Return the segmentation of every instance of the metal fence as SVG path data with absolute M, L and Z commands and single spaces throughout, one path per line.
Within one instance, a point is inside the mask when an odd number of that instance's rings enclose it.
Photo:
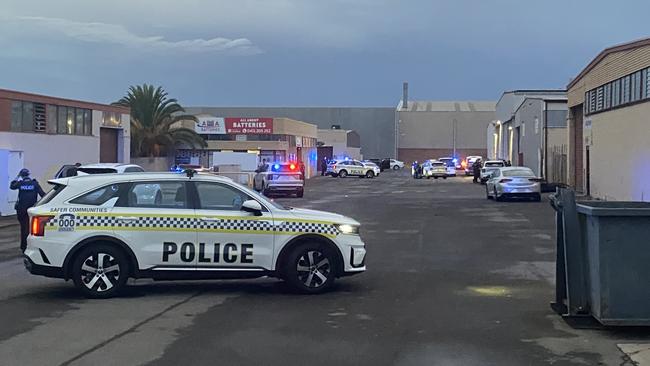
M 556 145 L 551 148 L 549 159 L 550 166 L 548 168 L 549 178 L 548 176 L 549 183 L 556 183 L 567 184 L 567 161 L 568 149 L 567 145 Z

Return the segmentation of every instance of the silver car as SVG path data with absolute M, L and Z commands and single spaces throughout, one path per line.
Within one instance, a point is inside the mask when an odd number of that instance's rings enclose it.
M 524 167 L 503 167 L 495 170 L 491 173 L 489 178 L 486 183 L 486 195 L 487 199 L 494 199 L 497 201 L 501 201 L 506 198 L 511 197 L 522 197 L 531 198 L 535 201 L 541 201 L 541 185 L 542 179 L 536 176 L 530 168 Z

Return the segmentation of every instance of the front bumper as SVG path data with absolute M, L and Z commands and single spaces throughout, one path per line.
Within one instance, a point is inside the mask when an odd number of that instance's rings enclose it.
M 343 276 L 349 275 L 365 271 L 366 269 L 365 263 L 366 253 L 365 244 L 358 235 L 339 235 L 339 245 L 341 247 L 341 254 L 343 254 L 344 264 L 344 271 Z

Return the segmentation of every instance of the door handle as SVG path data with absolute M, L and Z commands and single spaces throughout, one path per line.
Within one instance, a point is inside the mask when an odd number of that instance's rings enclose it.
M 139 219 L 136 217 L 118 216 L 116 219 L 120 221 L 135 221 Z
M 203 217 L 199 220 L 206 222 L 218 222 L 223 220 L 219 218 L 207 217 Z

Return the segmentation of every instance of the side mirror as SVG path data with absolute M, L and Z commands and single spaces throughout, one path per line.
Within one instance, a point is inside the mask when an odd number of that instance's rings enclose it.
M 244 211 L 253 213 L 256 216 L 261 216 L 262 214 L 262 207 L 260 203 L 255 200 L 246 200 L 248 201 L 244 201 L 241 207 L 241 210 Z

